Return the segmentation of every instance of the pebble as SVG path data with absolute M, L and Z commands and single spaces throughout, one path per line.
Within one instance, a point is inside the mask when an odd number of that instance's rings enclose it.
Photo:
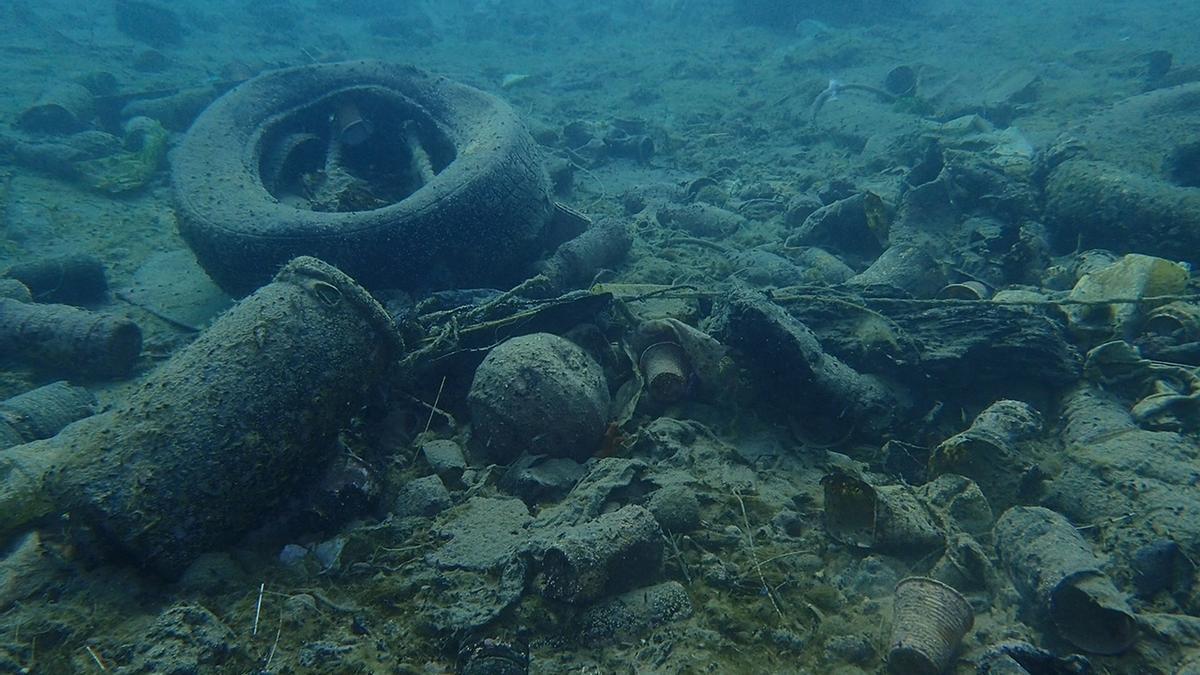
M 452 505 L 452 500 L 449 492 L 440 478 L 436 474 L 412 480 L 402 487 L 396 499 L 393 513 L 399 517 L 426 516 L 434 516 Z

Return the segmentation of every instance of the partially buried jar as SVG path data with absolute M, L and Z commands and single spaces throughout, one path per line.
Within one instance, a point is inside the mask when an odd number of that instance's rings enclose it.
M 599 449 L 606 429 L 610 396 L 604 374 L 598 363 L 579 347 L 566 339 L 547 333 L 538 333 L 509 339 L 492 350 L 477 369 L 468 396 L 472 422 L 472 447 L 496 463 L 509 463 L 523 453 L 548 455 L 583 460 Z

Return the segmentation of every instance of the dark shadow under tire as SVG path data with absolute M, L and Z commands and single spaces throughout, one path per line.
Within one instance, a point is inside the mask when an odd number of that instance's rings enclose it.
M 436 288 L 506 284 L 519 280 L 528 264 L 540 254 L 539 238 L 552 211 L 551 188 L 533 140 L 508 104 L 482 91 L 411 68 L 369 60 L 299 67 L 266 73 L 243 83 L 212 104 L 196 120 L 171 160 L 180 232 L 210 276 L 228 292 L 241 296 L 267 282 L 282 264 L 299 255 L 312 255 L 335 265 L 369 288 Z M 389 118 L 403 118 L 430 149 L 436 173 L 410 193 L 393 202 L 362 210 L 312 210 L 275 196 L 264 181 L 264 156 L 290 126 L 310 125 L 346 99 L 359 103 L 386 125 Z

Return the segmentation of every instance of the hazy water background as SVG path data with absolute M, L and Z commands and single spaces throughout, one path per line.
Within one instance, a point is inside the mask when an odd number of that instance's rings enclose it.
M 275 2 L 182 0 L 166 4 L 180 29 L 120 30 L 111 2 L 5 0 L 0 6 L 1 127 L 7 130 L 47 86 L 64 79 L 110 75 L 113 96 L 231 83 L 265 69 L 368 57 L 409 63 L 497 94 L 515 106 L 550 154 L 565 150 L 560 131 L 573 122 L 603 125 L 634 119 L 650 128 L 657 146 L 649 162 L 610 161 L 579 172 L 563 201 L 594 214 L 623 213 L 622 194 L 648 186 L 678 186 L 699 176 L 719 176 L 745 196 L 764 183 L 785 197 L 842 180 L 868 185 L 904 169 L 883 149 L 860 141 L 874 131 L 899 134 L 913 118 L 850 94 L 824 106 L 818 126 L 811 121 L 810 104 L 832 79 L 877 86 L 896 65 L 918 65 L 950 95 L 981 101 L 1016 82 L 1038 80 L 1039 95 L 1015 112 L 1012 122 L 1034 148 L 1043 148 L 1091 113 L 1145 89 L 1147 54 L 1166 50 L 1179 68 L 1200 66 L 1200 3 L 1168 0 L 963 2 L 952 0 L 789 2 L 738 2 L 734 0 L 420 2 L 349 0 Z M 117 196 L 102 194 L 12 161 L 0 165 L 0 267 L 36 257 L 74 251 L 94 252 L 108 265 L 111 286 L 122 287 L 151 254 L 185 247 L 175 230 L 166 166 L 142 190 Z M 625 280 L 658 283 L 703 279 L 705 267 L 686 255 L 641 242 Z M 180 343 L 177 335 L 143 317 L 153 358 L 165 356 Z M 729 245 L 750 247 L 779 236 L 778 218 L 741 233 Z M 39 381 L 36 373 L 6 372 L 0 394 L 16 393 Z M 113 400 L 127 384 L 98 386 L 102 400 Z M 117 620 L 152 610 L 131 606 Z M 246 603 L 225 598 L 228 608 Z

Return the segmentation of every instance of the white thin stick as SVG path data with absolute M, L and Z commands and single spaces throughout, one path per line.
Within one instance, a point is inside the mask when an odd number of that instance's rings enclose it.
M 107 673 L 108 669 L 98 655 L 94 649 L 89 645 L 85 646 L 86 650 L 93 659 L 99 668 Z
M 261 610 L 264 592 L 265 590 L 265 581 L 260 586 L 260 590 L 258 596 L 252 632 L 252 637 L 257 635 L 257 631 L 261 614 Z
M 433 416 L 437 409 L 444 386 L 447 378 L 444 376 L 441 381 L 437 393 L 424 429 L 422 433 L 426 433 L 430 428 Z
M 280 637 L 282 629 L 282 616 L 281 618 L 280 626 L 277 630 L 277 634 L 263 669 L 265 671 L 269 671 L 269 667 L 273 659 Z
M 745 527 L 745 533 L 754 567 L 757 573 L 764 591 L 781 620 L 786 620 L 779 606 L 774 597 L 774 593 L 766 581 L 762 569 L 761 563 L 758 558 L 751 528 L 743 499 L 739 492 L 735 489 L 733 493 L 739 504 Z

